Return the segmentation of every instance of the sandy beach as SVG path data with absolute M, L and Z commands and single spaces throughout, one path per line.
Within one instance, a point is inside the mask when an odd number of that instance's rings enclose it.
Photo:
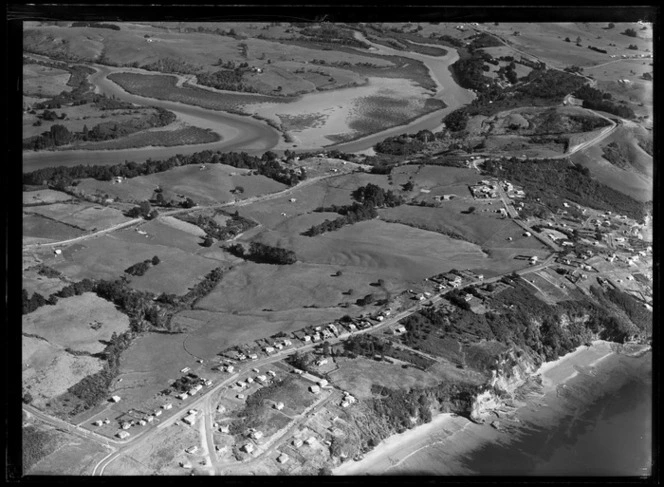
M 442 475 L 460 475 L 469 474 L 458 460 L 468 453 L 489 442 L 506 441 L 510 431 L 497 431 L 488 424 L 479 425 L 461 417 L 449 414 L 439 414 L 430 422 L 398 435 L 386 439 L 360 461 L 349 460 L 333 470 L 334 475 L 404 475 L 422 473 L 417 470 L 418 461 L 414 459 L 416 453 L 421 455 L 424 450 L 435 447 L 437 458 L 443 458 L 436 467 L 435 474 Z M 537 372 L 542 378 L 543 391 L 539 398 L 529 398 L 525 405 L 515 412 L 515 417 L 506 421 L 512 425 L 517 424 L 523 419 L 537 421 L 551 419 L 547 413 L 542 411 L 543 406 L 556 400 L 558 390 L 569 381 L 580 374 L 593 374 L 596 366 L 614 353 L 609 342 L 595 341 L 590 347 L 582 346 L 555 361 L 543 364 Z

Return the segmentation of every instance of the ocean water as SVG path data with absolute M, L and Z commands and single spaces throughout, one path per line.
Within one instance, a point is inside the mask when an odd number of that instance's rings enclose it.
M 652 372 L 651 353 L 638 358 L 617 357 L 598 377 L 573 379 L 565 390 L 565 395 L 526 412 L 518 426 L 510 426 L 494 441 L 486 442 L 474 450 L 450 455 L 449 447 L 445 443 L 422 450 L 402 464 L 398 470 L 403 474 L 414 473 L 442 475 L 579 476 L 619 476 L 642 477 L 651 474 L 652 454 Z M 487 426 L 470 425 L 474 428 L 486 428 Z

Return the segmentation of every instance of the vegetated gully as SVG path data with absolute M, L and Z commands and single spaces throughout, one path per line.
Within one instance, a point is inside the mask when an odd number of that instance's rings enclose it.
M 98 65 L 91 65 L 98 71 L 89 78 L 96 92 L 115 97 L 120 100 L 141 105 L 157 106 L 172 111 L 182 120 L 191 125 L 210 129 L 224 136 L 222 140 L 211 143 L 169 147 L 152 147 L 116 150 L 87 150 L 23 152 L 23 171 L 28 172 L 42 168 L 57 166 L 72 166 L 82 164 L 111 165 L 127 161 L 141 162 L 149 159 L 166 159 L 178 154 L 189 154 L 205 150 L 225 151 L 244 151 L 251 154 L 260 154 L 275 147 L 279 143 L 280 135 L 277 131 L 263 122 L 252 118 L 175 102 L 159 100 L 130 94 L 107 78 L 109 74 L 119 72 L 130 72 L 135 70 Z M 347 152 L 356 152 L 368 149 L 386 137 L 415 132 L 425 129 L 436 130 L 441 126 L 442 118 L 448 113 L 471 102 L 475 95 L 471 91 L 461 88 L 454 81 L 448 67 L 459 59 L 456 49 L 445 47 L 448 52 L 445 56 L 437 57 L 393 49 L 367 41 L 358 32 L 356 36 L 371 45 L 375 54 L 402 56 L 423 62 L 428 68 L 432 78 L 437 83 L 437 90 L 433 97 L 444 101 L 448 107 L 425 115 L 407 124 L 396 127 L 350 142 L 329 146 Z

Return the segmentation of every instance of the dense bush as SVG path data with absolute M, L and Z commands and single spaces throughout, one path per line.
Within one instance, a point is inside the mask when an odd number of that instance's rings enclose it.
M 624 214 L 639 221 L 643 218 L 645 209 L 644 204 L 591 178 L 588 170 L 579 166 L 573 166 L 567 162 L 558 160 L 522 160 L 513 159 L 496 162 L 490 160 L 484 163 L 485 171 L 494 176 L 509 180 L 524 187 L 528 201 L 540 198 L 549 208 L 562 208 L 561 200 L 567 199 L 581 205 L 604 211 L 610 210 L 620 214 Z
M 109 181 L 118 176 L 129 178 L 166 171 L 175 167 L 188 165 L 223 164 L 238 168 L 251 169 L 262 175 L 288 185 L 293 185 L 307 178 L 304 171 L 297 172 L 291 168 L 282 167 L 277 160 L 259 158 L 245 153 L 203 151 L 188 155 L 177 155 L 165 160 L 154 161 L 150 159 L 142 163 L 128 162 L 111 166 L 104 166 L 86 165 L 50 167 L 23 174 L 23 183 L 31 185 L 38 181 L 37 185 L 47 184 L 55 188 L 63 188 L 72 184 L 76 179 L 91 178 L 104 181 Z
M 70 27 L 83 27 L 102 28 L 106 29 L 117 30 L 117 31 L 121 30 L 120 26 L 113 24 L 109 24 L 97 22 L 90 22 L 78 21 L 72 23 Z

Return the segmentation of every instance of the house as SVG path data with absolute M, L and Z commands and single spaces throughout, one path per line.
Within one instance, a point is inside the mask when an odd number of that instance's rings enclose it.
M 234 370 L 234 366 L 232 365 L 228 365 L 225 370 L 230 373 L 232 373 Z
M 177 396 L 177 397 L 182 400 L 184 400 L 188 398 L 189 397 L 187 393 L 183 393 Z
M 339 333 L 338 329 L 337 328 L 334 324 L 330 324 L 328 327 L 333 334 L 338 335 Z
M 141 426 L 145 426 L 147 424 L 145 420 L 141 420 L 137 423 Z
M 249 355 L 249 358 L 252 360 L 256 360 L 258 359 L 258 355 L 254 353 L 253 353 Z
M 121 399 L 121 397 L 116 395 L 111 397 L 111 401 L 115 403 L 119 402 Z
M 264 350 L 267 353 L 273 353 L 275 351 L 274 347 L 268 346 L 269 347 L 265 347 Z
M 325 379 L 322 379 L 316 383 L 321 387 L 324 387 L 328 385 L 328 381 Z
M 219 429 L 220 432 L 224 434 L 228 434 L 230 432 L 230 428 L 229 425 L 222 425 Z
M 473 297 L 473 295 L 469 293 L 466 293 L 464 297 L 464 299 L 466 302 L 470 301 Z
M 102 420 L 98 420 L 93 423 L 96 426 L 102 426 L 103 422 Z
M 345 408 L 350 406 L 350 403 L 346 400 L 344 400 L 341 404 L 342 407 Z
M 276 373 L 272 370 L 268 370 L 267 374 L 271 376 L 272 377 L 276 377 Z
M 291 198 L 288 200 L 292 203 L 293 203 L 297 201 L 296 198 Z
M 311 341 L 311 337 L 308 335 L 304 335 L 303 340 L 306 344 L 307 343 Z
M 249 443 L 246 443 L 242 448 L 246 453 L 250 453 L 253 452 L 254 448 L 253 444 Z
M 303 445 L 303 441 L 300 439 L 294 439 L 292 443 L 292 445 L 296 448 L 298 448 L 302 446 Z
M 144 419 L 149 423 L 152 423 L 154 421 L 154 417 L 152 416 L 148 416 Z
M 155 417 L 157 417 L 161 416 L 162 412 L 161 410 L 157 410 L 153 413 Z
M 55 249 L 54 252 L 56 255 L 60 255 L 62 254 L 62 250 L 58 249 Z
M 236 397 L 237 399 L 244 400 L 245 396 L 244 394 L 238 394 Z
M 124 430 L 126 430 L 130 428 L 131 427 L 131 423 L 127 422 L 123 422 L 121 425 L 121 428 Z
M 249 385 L 250 384 L 254 382 L 254 379 L 251 377 L 247 377 L 246 381 Z
M 277 461 L 282 464 L 284 464 L 288 462 L 289 458 L 289 456 L 285 454 L 281 454 L 278 458 Z
M 282 410 L 284 408 L 284 404 L 283 402 L 279 402 L 275 404 L 274 403 L 274 408 L 278 410 Z
M 130 436 L 130 433 L 126 431 L 121 431 L 117 433 L 116 436 L 121 439 L 124 439 Z
M 250 436 L 254 439 L 256 440 L 260 439 L 264 436 L 262 431 L 253 431 Z
M 317 394 L 320 392 L 320 387 L 317 385 L 313 385 L 309 388 L 312 393 Z
M 195 423 L 196 417 L 197 416 L 196 413 L 191 413 L 184 417 L 183 420 L 186 423 L 190 425 L 192 425 Z
M 304 443 L 306 443 L 308 445 L 313 445 L 315 442 L 315 437 L 311 436 L 312 437 L 307 438 Z
M 353 332 L 357 331 L 357 326 L 355 324 L 351 324 L 347 326 L 349 327 L 347 328 L 349 328 L 351 332 Z
M 290 346 L 292 345 L 292 341 L 287 339 L 283 341 L 283 346 L 286 347 Z
M 188 367 L 186 367 L 180 370 L 181 373 L 186 373 L 190 371 L 190 368 Z
M 406 332 L 406 328 L 402 325 L 398 325 L 394 330 L 395 334 L 399 334 L 404 333 Z
M 328 364 L 328 359 L 326 358 L 324 358 L 317 361 L 317 366 L 319 366 L 319 367 L 323 365 Z
M 531 237 L 532 235 L 532 233 L 527 231 L 528 232 L 526 232 L 522 235 L 526 237 Z
M 237 383 L 236 381 L 236 385 L 240 388 L 244 388 L 246 384 L 242 381 L 238 381 Z
M 258 375 L 256 378 L 257 381 L 263 384 L 263 383 L 267 382 L 267 377 L 264 375 Z

